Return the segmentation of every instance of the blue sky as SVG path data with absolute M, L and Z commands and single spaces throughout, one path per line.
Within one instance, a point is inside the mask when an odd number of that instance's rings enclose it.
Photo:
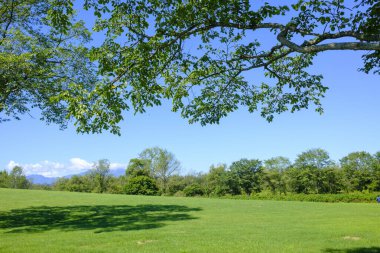
M 373 153 L 380 151 L 380 79 L 378 75 L 365 74 L 356 70 L 362 66 L 361 52 L 326 52 L 319 55 L 315 61 L 311 71 L 325 75 L 323 83 L 330 88 L 323 100 L 324 114 L 320 115 L 312 109 L 294 113 L 286 113 L 276 116 L 272 123 L 268 123 L 256 113 L 252 115 L 243 108 L 231 114 L 217 125 L 211 125 L 203 127 L 198 124 L 189 125 L 178 113 L 172 113 L 170 103 L 165 103 L 160 107 L 148 109 L 146 113 L 135 116 L 131 113 L 126 113 L 125 119 L 121 124 L 122 137 L 116 136 L 106 133 L 94 135 L 79 135 L 72 126 L 61 132 L 57 125 L 48 125 L 38 120 L 38 113 L 32 113 L 36 118 L 26 116 L 20 121 L 13 121 L 0 124 L 0 169 L 8 169 L 17 164 L 23 166 L 26 174 L 41 174 L 47 176 L 59 176 L 81 172 L 90 168 L 92 162 L 105 158 L 110 160 L 113 168 L 125 168 L 131 158 L 137 157 L 142 150 L 149 147 L 160 146 L 174 153 L 183 166 L 182 173 L 206 172 L 212 164 L 224 163 L 228 164 L 241 158 L 258 159 L 264 160 L 276 156 L 285 156 L 293 160 L 302 152 L 311 148 L 322 148 L 328 151 L 332 159 L 337 161 L 352 151 L 366 151 Z M 248 78 L 256 78 L 248 74 Z

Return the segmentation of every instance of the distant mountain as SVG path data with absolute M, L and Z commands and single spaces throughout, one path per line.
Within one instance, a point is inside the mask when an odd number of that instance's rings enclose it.
M 51 185 L 55 183 L 58 179 L 58 177 L 46 177 L 41 175 L 37 175 L 36 174 L 32 175 L 26 176 L 28 180 L 35 184 L 40 184 Z
M 30 175 L 26 176 L 28 180 L 35 184 L 40 184 L 51 185 L 55 183 L 59 178 L 60 177 L 46 177 L 42 175 L 34 174 L 32 175 Z M 125 175 L 125 169 L 121 168 L 120 169 L 116 169 L 110 170 L 110 174 L 113 176 L 118 177 L 124 175 Z M 81 172 L 81 173 L 63 176 L 65 178 L 70 178 L 75 175 L 82 176 L 87 174 L 90 173 L 91 170 L 86 170 L 88 171 Z
M 114 169 L 110 170 L 110 174 L 113 176 L 118 177 L 124 175 L 125 175 L 125 170 L 127 169 L 121 168 L 117 168 L 119 169 Z M 70 178 L 75 175 L 79 176 L 83 176 L 88 174 L 92 171 L 90 170 L 88 170 L 77 174 L 75 174 L 64 176 L 64 178 Z

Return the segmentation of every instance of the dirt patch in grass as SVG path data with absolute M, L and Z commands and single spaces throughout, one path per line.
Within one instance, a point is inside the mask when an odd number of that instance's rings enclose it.
M 344 240 L 348 240 L 357 241 L 361 239 L 360 237 L 354 236 L 344 236 L 343 238 Z
M 139 245 L 143 245 L 149 243 L 155 242 L 157 240 L 141 240 L 137 241 L 138 246 Z

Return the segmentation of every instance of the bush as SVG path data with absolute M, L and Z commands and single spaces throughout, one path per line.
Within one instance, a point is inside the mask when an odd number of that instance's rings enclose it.
M 138 176 L 130 179 L 127 184 L 125 188 L 125 192 L 126 194 L 137 195 L 157 195 L 158 191 L 158 188 L 154 179 L 148 176 Z
M 172 196 L 179 197 L 184 197 L 185 195 L 183 191 L 178 191 Z
M 268 194 L 267 192 L 263 192 L 249 196 L 231 196 L 225 198 L 244 199 L 267 200 L 299 201 L 318 202 L 344 202 L 348 203 L 353 202 L 372 203 L 376 203 L 376 198 L 380 193 L 365 193 L 359 192 L 351 193 L 329 194 L 289 194 L 285 195 L 273 194 Z
M 202 196 L 204 193 L 203 189 L 199 186 L 201 185 L 196 184 L 193 184 L 186 186 L 183 191 L 183 192 L 185 195 L 186 196 Z

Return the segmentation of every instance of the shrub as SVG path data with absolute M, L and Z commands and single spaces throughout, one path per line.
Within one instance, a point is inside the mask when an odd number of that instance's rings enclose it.
M 202 196 L 204 193 L 203 189 L 199 186 L 201 185 L 196 184 L 192 184 L 187 186 L 186 186 L 183 191 L 186 197 L 187 196 Z
M 372 203 L 376 202 L 376 198 L 380 193 L 365 193 L 359 192 L 351 193 L 329 194 L 293 194 L 295 193 L 285 195 L 273 194 L 268 194 L 268 192 L 264 192 L 248 196 L 230 196 L 225 198 L 244 199 L 269 200 L 297 201 L 320 202 L 347 202 L 345 203 L 355 202 Z
M 128 182 L 125 188 L 125 192 L 126 194 L 137 195 L 157 195 L 158 191 L 158 188 L 154 179 L 148 176 L 136 176 L 138 177 L 131 178 Z

